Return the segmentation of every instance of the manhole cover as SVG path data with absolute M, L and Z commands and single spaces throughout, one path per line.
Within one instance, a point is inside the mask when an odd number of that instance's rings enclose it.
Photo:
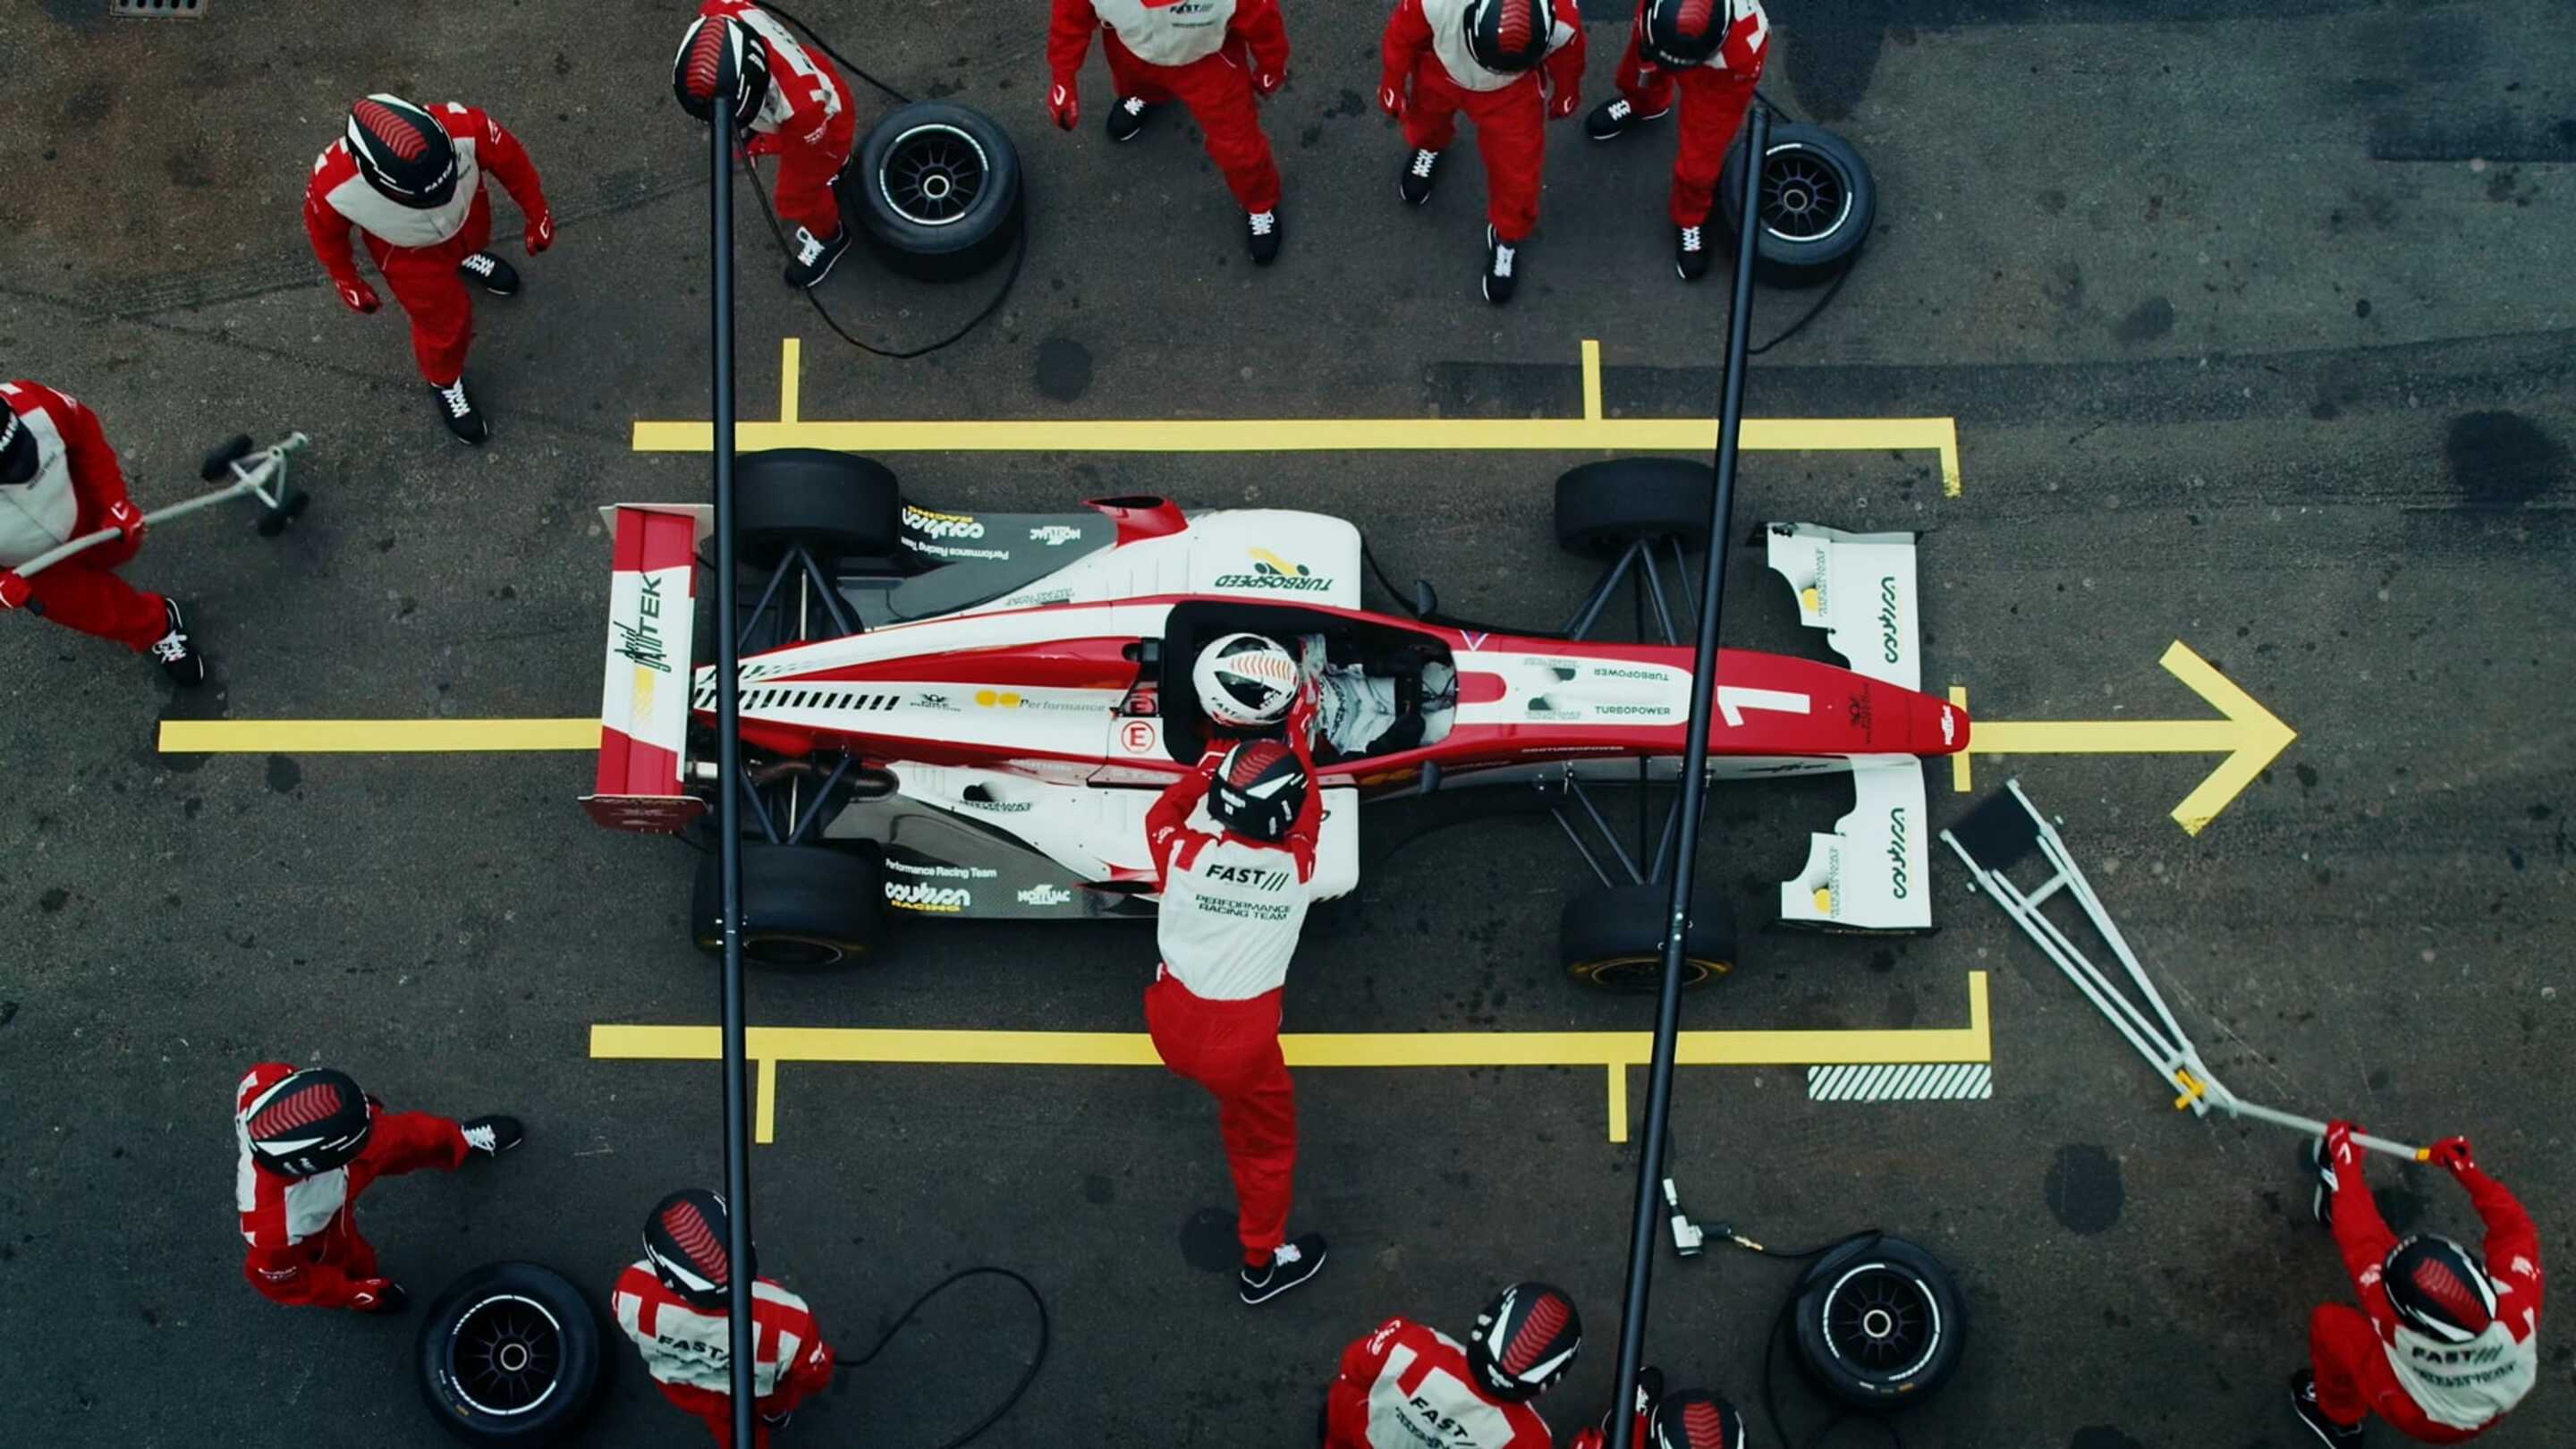
M 142 18 L 202 18 L 209 0 L 109 0 L 109 14 L 115 17 Z

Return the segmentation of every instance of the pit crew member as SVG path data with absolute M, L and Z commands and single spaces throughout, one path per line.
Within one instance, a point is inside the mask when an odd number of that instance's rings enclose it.
M 1760 0 L 1641 0 L 1614 80 L 1620 95 L 1591 111 L 1584 129 L 1594 141 L 1611 141 L 1670 112 L 1678 92 L 1682 113 L 1668 210 L 1676 235 L 1675 269 L 1685 282 L 1705 276 L 1711 262 L 1706 235 L 1717 179 L 1758 83 L 1768 52 L 1769 25 Z
M 1284 83 L 1290 48 L 1276 0 L 1201 0 L 1187 5 L 1165 0 L 1053 0 L 1047 53 L 1051 76 L 1047 103 L 1053 124 L 1069 132 L 1079 121 L 1078 73 L 1097 29 L 1117 97 L 1105 125 L 1112 142 L 1133 140 L 1154 106 L 1178 99 L 1201 128 L 1207 153 L 1245 214 L 1245 243 L 1255 266 L 1272 264 L 1282 243 L 1279 174 L 1260 124 L 1255 96 L 1270 96 Z
M 623 1269 L 611 1296 L 616 1322 L 636 1344 L 648 1371 L 669 1401 L 704 1422 L 719 1449 L 731 1449 L 731 1438 L 728 1207 L 722 1196 L 704 1189 L 685 1189 L 668 1194 L 652 1209 L 643 1229 L 644 1258 Z M 753 1314 L 756 1330 L 754 1449 L 767 1449 L 771 1431 L 786 1424 L 799 1404 L 830 1385 L 835 1359 L 805 1301 L 757 1272 L 756 1261 L 740 1265 L 753 1274 Z
M 253 1066 L 236 1090 L 237 1208 L 247 1251 L 243 1275 L 263 1296 L 280 1303 L 398 1314 L 409 1301 L 402 1285 L 380 1272 L 374 1248 L 358 1233 L 355 1217 L 357 1200 L 374 1180 L 431 1167 L 452 1171 L 472 1159 L 496 1157 L 522 1144 L 525 1130 L 515 1117 L 488 1114 L 459 1122 L 425 1113 L 388 1111 L 341 1071 L 270 1062 Z
M 1524 1281 L 1508 1286 L 1480 1315 L 1465 1346 L 1434 1329 L 1396 1316 L 1345 1349 L 1325 1402 L 1322 1449 L 1414 1449 L 1434 1443 L 1461 1449 L 1552 1449 L 1555 1439 L 1529 1401 L 1551 1388 L 1571 1364 L 1582 1343 L 1581 1321 L 1570 1297 L 1550 1284 Z
M 855 111 L 848 85 L 827 58 L 805 47 L 785 25 L 747 0 L 705 0 L 675 55 L 673 85 L 682 107 L 701 121 L 711 121 L 717 96 L 725 97 L 748 156 L 778 156 L 774 204 L 780 220 L 795 227 L 785 278 L 791 286 L 810 289 L 824 280 L 851 244 L 832 185 L 851 157 L 857 139 Z
M 1580 14 L 1573 0 L 1398 0 L 1381 37 L 1380 108 L 1400 120 L 1409 151 L 1398 178 L 1399 198 L 1417 207 L 1430 200 L 1440 158 L 1454 137 L 1456 117 L 1462 110 L 1475 125 L 1486 174 L 1488 221 L 1481 287 L 1489 303 L 1507 303 L 1517 287 L 1520 251 L 1537 221 L 1543 145 L 1543 121 L 1570 117 L 1577 107 L 1585 51 Z
M 311 245 L 344 304 L 361 315 L 377 312 L 381 299 L 356 269 L 349 233 L 355 226 L 395 299 L 409 316 L 415 364 L 433 391 L 439 417 L 459 440 L 478 446 L 489 436 L 488 420 L 472 398 L 463 376 L 474 316 L 468 284 L 496 296 L 515 296 L 522 286 L 515 267 L 490 251 L 491 211 L 483 174 L 497 178 L 524 215 L 523 241 L 531 257 L 553 245 L 554 223 L 535 168 L 517 138 L 479 108 L 451 102 L 428 108 L 379 92 L 353 104 L 341 138 L 319 154 L 308 181 L 302 213 Z
M 1230 732 L 1274 730 L 1287 715 L 1300 679 L 1311 683 L 1321 752 L 1328 761 L 1407 750 L 1443 737 L 1456 697 L 1455 668 L 1438 660 L 1418 662 L 1419 703 L 1407 709 L 1392 671 L 1372 671 L 1363 664 L 1331 665 L 1322 635 L 1300 636 L 1300 654 L 1292 657 L 1279 642 L 1257 634 L 1236 633 L 1205 646 L 1193 667 L 1193 680 L 1203 715 Z
M 1163 792 L 1147 814 L 1148 847 L 1161 897 L 1157 930 L 1160 964 L 1143 1000 L 1146 1023 L 1157 1053 L 1171 1071 L 1200 1085 L 1216 1099 L 1220 1131 L 1238 1200 L 1239 1298 L 1248 1305 L 1266 1302 L 1311 1277 L 1324 1263 L 1326 1246 L 1321 1234 L 1286 1236 L 1296 1144 L 1293 1090 L 1278 1040 L 1283 985 L 1310 900 L 1322 811 L 1307 742 L 1313 705 L 1303 698 L 1290 710 L 1288 740 L 1248 739 L 1209 753 L 1198 767 Z
M 74 630 L 119 642 L 138 653 L 150 653 L 175 685 L 191 688 L 204 682 L 206 670 L 177 601 L 136 589 L 114 571 L 135 556 L 146 530 L 142 512 L 130 500 L 118 460 L 93 410 L 66 394 L 22 378 L 0 386 L 0 517 L 0 613 L 22 609 Z M 28 577 L 13 570 L 64 543 L 105 528 L 116 528 L 121 536 Z
M 2367 1188 L 2352 1124 L 2330 1123 L 2321 1147 L 2329 1225 L 2361 1305 L 2321 1304 L 2310 1317 L 2311 1367 L 2291 1376 L 2292 1405 L 2299 1418 L 2328 1446 L 2358 1445 L 2366 1416 L 2375 1413 L 2411 1438 L 2442 1445 L 2474 1438 L 2521 1401 L 2537 1378 L 2536 1329 L 2544 1292 L 2535 1227 L 2513 1194 L 2475 1166 L 2468 1141 L 2456 1136 L 2432 1145 L 2431 1159 L 2454 1175 L 2487 1229 L 2482 1254 L 2436 1234 L 2414 1234 L 2400 1240 L 2387 1228 Z

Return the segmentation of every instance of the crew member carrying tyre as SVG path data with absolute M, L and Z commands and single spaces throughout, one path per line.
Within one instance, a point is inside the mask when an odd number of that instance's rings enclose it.
M 193 688 L 207 677 L 203 658 L 194 646 L 178 602 L 134 588 L 113 571 L 135 556 L 146 530 L 142 512 L 131 502 L 116 455 L 93 411 L 72 397 L 27 379 L 0 384 L 0 609 L 0 613 L 24 609 L 70 629 L 122 643 L 135 652 L 151 654 L 174 685 Z M 109 527 L 121 535 L 28 577 L 14 570 L 62 544 Z
M 651 1376 L 671 1403 L 703 1421 L 719 1449 L 731 1449 L 730 1293 L 734 1266 L 728 1259 L 729 1210 L 723 1197 L 705 1189 L 686 1189 L 667 1194 L 650 1213 L 643 1229 L 644 1257 L 623 1270 L 611 1295 L 616 1322 L 635 1343 Z M 756 1354 L 754 1449 L 767 1449 L 772 1430 L 785 1425 L 801 1402 L 830 1386 L 835 1359 L 804 1299 L 757 1273 L 756 1261 L 738 1265 L 752 1275 Z
M 1619 96 L 1595 108 L 1585 120 L 1586 134 L 1595 141 L 1612 141 L 1641 124 L 1664 117 L 1678 100 L 1682 110 L 1668 210 L 1676 233 L 1675 269 L 1684 281 L 1696 281 L 1708 272 L 1710 257 L 1706 234 L 1717 181 L 1766 63 L 1769 24 L 1759 0 L 1641 0 L 1615 78 Z
M 1435 1329 L 1395 1316 L 1346 1348 L 1326 1397 L 1321 1437 L 1323 1449 L 1414 1449 L 1433 1443 L 1457 1449 L 1553 1449 L 1553 1434 L 1529 1402 L 1556 1384 L 1582 1346 L 1581 1319 L 1568 1295 L 1548 1283 L 1524 1281 L 1508 1286 L 1481 1313 L 1465 1346 Z
M 1287 741 L 1257 737 L 1208 753 L 1199 766 L 1163 792 L 1146 815 L 1147 843 L 1161 897 L 1157 926 L 1160 965 L 1143 1001 L 1149 1034 L 1165 1066 L 1212 1094 L 1238 1205 L 1238 1235 L 1244 1254 L 1237 1289 L 1245 1305 L 1264 1303 L 1311 1277 L 1324 1263 L 1326 1244 L 1320 1233 L 1287 1238 L 1296 1143 L 1294 1096 L 1278 1037 L 1284 981 L 1310 901 L 1322 811 L 1310 754 L 1312 688 L 1301 689 L 1292 669 L 1275 686 L 1295 701 L 1287 709 Z
M 380 1272 L 374 1248 L 356 1230 L 356 1201 L 373 1181 L 430 1167 L 451 1171 L 474 1159 L 497 1157 L 524 1142 L 524 1128 L 515 1117 L 488 1114 L 460 1122 L 426 1113 L 388 1111 L 343 1072 L 271 1062 L 252 1067 L 237 1087 L 235 1120 L 239 1152 L 236 1191 L 240 1228 L 248 1248 L 243 1276 L 264 1296 L 278 1303 L 398 1314 L 409 1302 L 402 1285 Z
M 2477 1168 L 2466 1139 L 2455 1136 L 2433 1145 L 2430 1158 L 2454 1176 L 2487 1229 L 2482 1255 L 2439 1235 L 2415 1234 L 2399 1240 L 2386 1226 L 2363 1178 L 2361 1155 L 2350 1122 L 2329 1124 L 2320 1152 L 2324 1215 L 2361 1305 L 2321 1304 L 2310 1317 L 2311 1366 L 2292 1375 L 2293 1410 L 2321 1441 L 2340 1448 L 2360 1444 L 2364 1420 L 2375 1413 L 2412 1439 L 2445 1445 L 2472 1439 L 2517 1405 L 2537 1379 L 2536 1329 L 2544 1291 L 2535 1226 L 2512 1193 Z
M 1079 120 L 1078 74 L 1097 29 L 1117 96 L 1105 124 L 1112 142 L 1133 140 L 1154 106 L 1178 99 L 1200 126 L 1206 149 L 1244 213 L 1247 250 L 1255 266 L 1271 265 L 1281 247 L 1280 180 L 1269 144 L 1260 126 L 1256 96 L 1270 96 L 1285 82 L 1289 43 L 1276 0 L 1195 0 L 1187 5 L 1165 0 L 1053 0 L 1049 39 L 1049 117 L 1059 129 L 1072 130 Z
M 1577 108 L 1585 51 L 1580 14 L 1573 0 L 1398 0 L 1383 33 L 1379 105 L 1400 121 L 1409 150 L 1398 180 L 1399 199 L 1416 207 L 1429 202 L 1441 157 L 1454 137 L 1456 117 L 1462 110 L 1476 127 L 1487 187 L 1486 255 L 1480 285 L 1486 300 L 1497 305 L 1509 302 L 1517 286 L 1519 252 L 1537 222 L 1545 122 L 1571 116 Z
M 490 252 L 491 210 L 483 179 L 485 170 L 500 181 L 524 215 L 524 246 L 531 257 L 552 246 L 555 228 L 536 169 L 518 140 L 481 109 L 452 102 L 426 108 L 381 92 L 353 104 L 341 137 L 319 155 L 309 178 L 302 212 L 311 245 L 345 305 L 363 315 L 379 310 L 379 296 L 357 271 L 348 231 L 355 226 L 386 283 L 409 318 L 416 365 L 432 389 L 440 419 L 459 440 L 478 446 L 489 437 L 488 421 L 466 387 L 463 370 L 473 331 L 469 283 L 495 296 L 516 296 L 522 284 L 512 265 Z
M 832 185 L 850 159 L 858 132 L 849 87 L 828 59 L 807 49 L 782 23 L 747 0 L 705 0 L 675 55 L 673 85 L 682 107 L 699 120 L 711 122 L 719 97 L 731 112 L 746 155 L 779 157 L 773 202 L 780 219 L 795 228 L 785 279 L 792 286 L 809 289 L 824 281 L 851 242 Z

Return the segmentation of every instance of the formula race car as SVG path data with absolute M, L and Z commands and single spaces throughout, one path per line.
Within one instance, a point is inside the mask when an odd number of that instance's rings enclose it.
M 1150 915 L 1156 888 L 1142 821 L 1155 796 L 1216 744 L 1190 679 L 1202 648 L 1238 630 L 1280 639 L 1322 667 L 1364 670 L 1403 724 L 1352 757 L 1318 750 L 1326 813 L 1317 869 L 1325 895 L 1357 884 L 1361 802 L 1455 786 L 1511 783 L 1546 793 L 1601 884 L 1568 900 L 1561 926 L 1568 970 L 1604 987 L 1651 983 L 1659 953 L 1673 820 L 1652 860 L 1629 855 L 1588 794 L 1612 784 L 1671 784 L 1678 776 L 1691 700 L 1691 649 L 1673 632 L 1666 591 L 1692 592 L 1687 552 L 1705 547 L 1713 473 L 1701 463 L 1633 458 L 1586 464 L 1557 481 L 1559 541 L 1606 566 L 1561 633 L 1503 632 L 1442 615 L 1428 585 L 1417 585 L 1410 618 L 1361 608 L 1362 539 L 1345 520 L 1279 509 L 1184 512 L 1159 497 L 1102 498 L 1066 514 L 964 513 L 908 503 L 884 466 L 842 453 L 794 449 L 741 454 L 736 472 L 741 732 L 744 754 L 744 948 L 749 959 L 780 965 L 828 965 L 874 945 L 890 910 L 907 916 L 1054 919 Z M 1970 725 L 1958 707 L 1921 692 L 1913 537 L 1777 523 L 1764 530 L 1769 565 L 1795 589 L 1801 614 L 1852 667 L 1733 649 L 1722 650 L 1709 767 L 1718 779 L 1849 771 L 1857 802 L 1779 895 L 1783 923 L 1864 932 L 1930 928 L 1922 759 L 1965 749 Z M 651 833 L 702 829 L 715 786 L 713 612 L 697 586 L 710 509 L 637 503 L 605 509 L 614 565 L 596 789 L 582 803 L 601 825 Z M 1686 955 L 1700 980 L 1732 964 L 1735 934 L 1722 899 L 1695 901 Z M 1661 642 L 1607 642 L 1586 637 L 1625 583 L 1660 627 Z M 713 854 L 702 860 L 691 923 L 702 947 L 721 941 Z M 1607 851 L 1584 846 L 1587 820 Z

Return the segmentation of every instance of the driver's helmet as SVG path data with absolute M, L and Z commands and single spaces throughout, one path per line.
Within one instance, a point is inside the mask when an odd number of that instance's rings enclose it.
M 1296 695 L 1299 667 L 1295 658 L 1281 644 L 1263 635 L 1241 632 L 1223 637 L 1203 649 L 1193 667 L 1192 678 L 1203 713 L 1215 724 L 1236 729 L 1257 729 L 1280 723 Z

